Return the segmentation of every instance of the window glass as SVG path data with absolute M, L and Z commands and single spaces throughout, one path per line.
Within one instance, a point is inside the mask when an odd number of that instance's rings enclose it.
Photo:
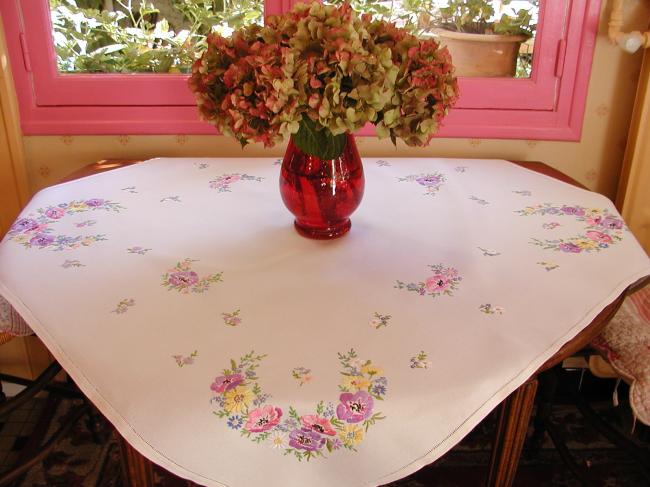
M 203 50 L 206 35 L 211 32 L 218 32 L 227 37 L 235 29 L 247 24 L 263 22 L 263 0 L 160 0 L 156 1 L 136 0 L 49 0 L 54 44 L 57 56 L 57 66 L 60 73 L 120 73 L 143 72 L 168 73 L 188 72 L 194 59 Z
M 387 1 L 367 0 L 350 0 L 355 10 L 414 29 L 418 35 L 436 37 L 440 42 L 448 47 L 459 76 L 474 77 L 508 77 L 527 78 L 531 76 L 533 54 L 539 9 L 539 0 L 392 0 Z M 326 0 L 326 3 L 339 4 L 345 0 Z

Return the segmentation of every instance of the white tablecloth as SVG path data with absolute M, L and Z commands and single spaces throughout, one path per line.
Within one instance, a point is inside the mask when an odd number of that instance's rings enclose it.
M 233 159 L 159 159 L 49 188 L 37 194 L 0 245 L 0 294 L 20 313 L 82 389 L 135 448 L 163 467 L 201 484 L 237 486 L 374 486 L 405 476 L 445 453 L 630 284 L 650 273 L 650 262 L 608 199 L 502 161 L 419 159 L 365 159 L 366 192 L 349 234 L 335 241 L 314 241 L 299 237 L 279 196 L 277 160 Z

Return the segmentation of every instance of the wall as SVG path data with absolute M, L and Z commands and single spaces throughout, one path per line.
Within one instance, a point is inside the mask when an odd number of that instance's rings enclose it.
M 614 198 L 626 143 L 628 128 L 640 70 L 641 53 L 630 55 L 609 44 L 606 36 L 609 7 L 607 0 L 603 0 L 600 26 L 590 84 L 581 142 L 559 142 L 512 140 L 436 139 L 426 149 L 411 149 L 400 143 L 396 149 L 388 140 L 380 141 L 373 138 L 357 138 L 362 156 L 376 157 L 405 156 L 421 157 L 428 156 L 478 158 L 500 158 L 518 160 L 541 160 L 559 169 L 592 189 Z M 217 136 L 79 136 L 34 136 L 24 137 L 27 170 L 31 189 L 35 191 L 50 184 L 83 165 L 105 158 L 146 158 L 162 156 L 282 156 L 284 146 L 268 150 L 258 145 L 249 146 L 243 151 L 233 139 Z M 650 16 L 650 2 L 643 0 L 627 0 L 625 30 L 645 30 Z

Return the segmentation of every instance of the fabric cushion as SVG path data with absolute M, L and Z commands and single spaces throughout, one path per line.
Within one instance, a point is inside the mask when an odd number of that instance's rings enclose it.
M 606 356 L 614 370 L 630 383 L 630 403 L 633 411 L 637 418 L 646 425 L 650 425 L 650 287 L 646 287 L 625 299 L 620 310 L 599 336 L 591 344 Z

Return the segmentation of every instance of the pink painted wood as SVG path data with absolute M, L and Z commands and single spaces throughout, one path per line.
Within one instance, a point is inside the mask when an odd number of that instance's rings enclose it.
M 29 134 L 215 134 L 215 128 L 198 120 L 192 96 L 187 88 L 185 75 L 132 74 L 128 75 L 59 74 L 56 69 L 47 0 L 3 0 L 0 4 L 0 13 L 4 20 L 11 62 L 20 106 L 23 132 Z M 579 140 L 600 9 L 600 0 L 549 0 L 541 2 L 538 35 L 536 41 L 532 79 L 460 79 L 461 99 L 445 120 L 438 137 L 517 138 L 564 140 Z M 266 0 L 265 15 L 280 13 L 289 9 L 296 0 Z M 564 38 L 566 48 L 563 59 L 558 59 L 560 41 Z M 373 127 L 369 126 L 359 131 L 359 135 L 374 135 Z M 21 36 L 29 51 L 27 62 L 21 49 Z M 562 76 L 555 76 L 558 62 L 564 65 Z

